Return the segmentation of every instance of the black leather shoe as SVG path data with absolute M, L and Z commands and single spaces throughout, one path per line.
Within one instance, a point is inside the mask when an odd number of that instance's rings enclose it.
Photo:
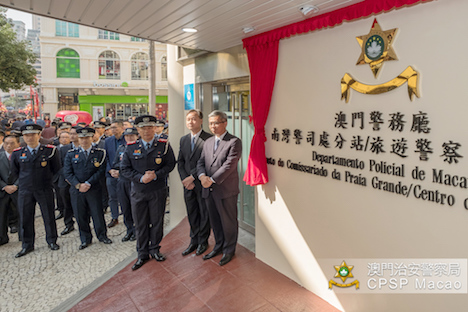
M 155 253 L 150 255 L 151 257 L 157 261 L 162 262 L 160 261 L 165 261 L 166 259 L 166 257 L 158 251 L 158 252 Z
M 64 217 L 63 212 L 60 212 L 55 218 L 55 220 L 58 220 Z
M 204 243 L 206 244 L 202 244 L 198 245 L 196 252 L 197 257 L 198 256 L 202 254 L 207 250 L 208 246 L 208 244 Z
M 14 225 L 10 227 L 10 233 L 13 234 L 18 232 L 18 227 L 15 225 Z
M 18 258 L 26 255 L 34 250 L 34 247 L 30 247 L 32 248 L 23 248 L 19 253 L 15 255 L 15 258 Z
M 113 227 L 119 223 L 118 219 L 112 219 L 108 225 L 108 228 L 112 228 Z
M 142 267 L 149 259 L 138 259 L 132 267 L 133 272 L 134 271 Z
M 135 241 L 136 239 L 136 237 L 134 233 L 132 236 L 131 234 L 130 241 Z
M 105 244 L 112 244 L 112 240 L 110 240 L 110 239 L 106 237 L 107 238 L 100 239 L 99 241 L 104 243 Z
M 74 226 L 73 225 L 71 226 L 67 226 L 61 233 L 61 235 L 66 235 L 75 230 Z
M 90 245 L 92 244 L 90 243 L 85 243 L 87 242 L 83 243 L 79 246 L 79 250 L 82 250 L 86 248 Z
M 226 264 L 231 261 L 233 256 L 235 255 L 233 254 L 223 254 L 223 256 L 220 261 L 219 264 L 221 266 L 225 265 Z
M 186 249 L 182 252 L 182 256 L 184 256 L 188 255 L 197 249 L 197 245 L 191 243 L 191 245 L 190 243 L 187 249 Z
M 218 251 L 214 250 L 209 253 L 203 256 L 203 260 L 207 260 L 212 258 L 221 253 L 221 251 Z
M 128 233 L 122 238 L 122 242 L 126 242 L 129 241 L 132 235 L 129 233 Z
M 59 250 L 60 248 L 61 247 L 57 244 L 55 243 L 50 243 L 48 246 L 50 249 L 56 251 L 54 250 Z

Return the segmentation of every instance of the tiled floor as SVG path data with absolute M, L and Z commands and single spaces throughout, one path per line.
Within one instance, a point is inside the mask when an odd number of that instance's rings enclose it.
M 257 259 L 253 253 L 239 245 L 232 261 L 223 267 L 218 266 L 221 255 L 206 261 L 192 254 L 185 257 L 181 257 L 181 252 L 187 244 L 188 224 L 186 218 L 163 239 L 161 252 L 167 256 L 167 260 L 163 262 L 150 261 L 137 271 L 132 271 L 129 265 L 76 305 L 70 310 L 75 312 L 90 311 L 128 312 L 137 311 L 231 311 L 237 312 L 260 311 L 338 311 L 328 303 Z M 210 246 L 214 243 L 211 237 Z

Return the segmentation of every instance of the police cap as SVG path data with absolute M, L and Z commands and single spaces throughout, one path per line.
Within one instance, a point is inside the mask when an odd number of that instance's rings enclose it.
M 88 127 L 84 127 L 76 130 L 78 137 L 90 137 L 94 136 L 95 132 L 95 129 Z
M 20 130 L 24 136 L 24 134 L 35 133 L 41 133 L 42 129 L 43 129 L 40 125 L 36 124 L 29 124 L 21 126 Z
M 72 124 L 69 122 L 60 122 L 58 126 L 59 126 L 59 129 L 68 129 L 72 127 Z
M 138 130 L 134 127 L 130 128 L 126 128 L 123 133 L 123 135 L 138 135 Z
M 108 126 L 107 123 L 100 121 L 94 121 L 93 124 L 94 124 L 94 128 L 106 128 Z
M 140 116 L 135 119 L 135 124 L 137 127 L 152 126 L 156 126 L 157 122 L 157 121 L 156 117 L 149 115 L 142 115 L 144 116 Z

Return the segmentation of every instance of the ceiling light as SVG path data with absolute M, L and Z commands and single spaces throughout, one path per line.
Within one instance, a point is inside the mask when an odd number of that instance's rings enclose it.
M 185 32 L 192 33 L 194 33 L 198 31 L 194 28 L 185 28 L 181 29 Z
M 246 34 L 254 31 L 256 29 L 253 27 L 244 27 L 243 30 L 244 33 Z
M 320 10 L 319 9 L 317 6 L 311 5 L 305 5 L 299 8 L 299 9 L 301 13 L 305 16 L 311 13 L 316 13 Z

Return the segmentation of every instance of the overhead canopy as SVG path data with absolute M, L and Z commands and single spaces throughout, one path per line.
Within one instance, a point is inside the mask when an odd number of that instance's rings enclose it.
M 38 15 L 62 20 L 132 36 L 185 47 L 216 52 L 241 44 L 242 39 L 325 13 L 339 9 L 363 1 L 361 0 L 213 0 L 0 0 L 2 6 Z M 319 12 L 312 11 L 305 17 L 299 9 L 308 5 L 315 5 Z M 182 28 L 196 28 L 197 33 L 185 33 Z M 249 27 L 255 27 L 254 31 L 244 34 L 243 29 Z

